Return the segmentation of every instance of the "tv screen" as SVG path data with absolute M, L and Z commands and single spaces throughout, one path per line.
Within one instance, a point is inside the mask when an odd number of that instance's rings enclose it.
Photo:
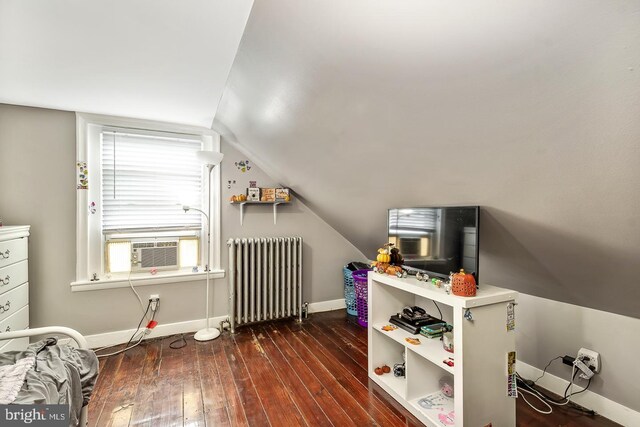
M 469 206 L 467 207 L 426 207 L 395 209 L 390 209 L 388 215 L 388 232 L 389 242 L 394 244 L 400 251 L 404 258 L 404 265 L 426 272 L 433 276 L 446 278 L 452 272 L 457 272 L 462 269 L 475 275 L 477 282 L 478 278 L 478 256 L 479 206 Z

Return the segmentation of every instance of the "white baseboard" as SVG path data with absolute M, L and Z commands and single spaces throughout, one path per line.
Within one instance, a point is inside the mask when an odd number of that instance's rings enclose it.
M 340 299 L 326 301 L 323 301 L 309 304 L 309 313 L 315 313 L 335 310 L 342 309 L 346 308 L 345 298 Z
M 159 324 L 145 339 L 167 336 L 182 333 L 189 333 L 194 332 L 205 327 L 205 319 L 194 320 L 167 324 Z M 126 343 L 135 331 L 135 329 L 130 329 L 85 336 L 91 348 L 96 348 Z M 346 307 L 344 299 L 335 299 L 337 300 L 323 301 L 309 304 L 309 313 L 315 313 L 342 309 Z M 227 319 L 228 315 L 211 318 L 211 326 L 218 327 L 221 321 Z
M 640 412 L 631 409 L 602 396 L 588 390 L 583 393 L 573 396 L 571 400 L 580 405 L 593 410 L 604 417 L 625 426 L 640 426 Z M 538 385 L 558 395 L 563 395 L 564 391 L 570 382 L 547 372 L 541 379 L 537 381 Z M 528 379 L 534 379 L 542 375 L 542 370 L 517 360 L 517 369 L 519 374 Z
M 160 324 L 152 330 L 152 331 L 145 339 L 167 336 L 182 333 L 190 333 L 205 328 L 206 324 L 205 319 L 194 320 L 167 324 Z M 135 329 L 130 329 L 85 336 L 91 348 L 96 348 L 126 343 L 135 331 Z M 211 327 L 219 327 L 220 322 L 228 318 L 228 316 L 219 316 L 211 318 L 210 323 Z

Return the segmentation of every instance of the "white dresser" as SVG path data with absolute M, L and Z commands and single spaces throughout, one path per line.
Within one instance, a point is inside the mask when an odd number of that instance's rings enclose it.
M 29 226 L 1 226 L 0 231 L 0 331 L 5 332 L 29 328 L 29 303 L 28 262 L 28 246 Z M 0 352 L 25 349 L 30 341 L 27 337 L 4 341 L 0 341 Z

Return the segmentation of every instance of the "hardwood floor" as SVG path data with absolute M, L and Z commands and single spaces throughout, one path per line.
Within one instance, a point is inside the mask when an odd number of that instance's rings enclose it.
M 367 358 L 367 333 L 341 311 L 313 314 L 302 326 L 290 320 L 272 322 L 239 329 L 236 335 L 224 334 L 218 339 L 204 343 L 194 341 L 192 336 L 187 336 L 187 345 L 181 349 L 171 349 L 168 345 L 178 337 L 151 340 L 123 354 L 100 359 L 101 372 L 89 408 L 89 426 L 148 426 L 153 427 L 176 426 L 373 426 L 418 426 L 423 425 L 368 379 L 366 368 Z M 555 407 L 552 415 L 547 416 L 536 413 L 519 398 L 517 404 L 517 426 L 614 426 L 618 425 L 600 417 L 588 417 L 564 407 Z

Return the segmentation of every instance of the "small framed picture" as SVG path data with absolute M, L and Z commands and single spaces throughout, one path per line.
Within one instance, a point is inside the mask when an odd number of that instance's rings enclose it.
M 263 201 L 269 202 L 273 202 L 276 200 L 275 197 L 275 188 L 261 188 L 260 195 L 261 193 L 260 200 Z
M 290 199 L 290 192 L 289 188 L 276 188 L 275 191 L 275 197 L 276 201 L 289 201 Z
M 247 191 L 247 200 L 250 201 L 259 201 L 260 199 L 260 189 L 258 188 L 248 188 Z

